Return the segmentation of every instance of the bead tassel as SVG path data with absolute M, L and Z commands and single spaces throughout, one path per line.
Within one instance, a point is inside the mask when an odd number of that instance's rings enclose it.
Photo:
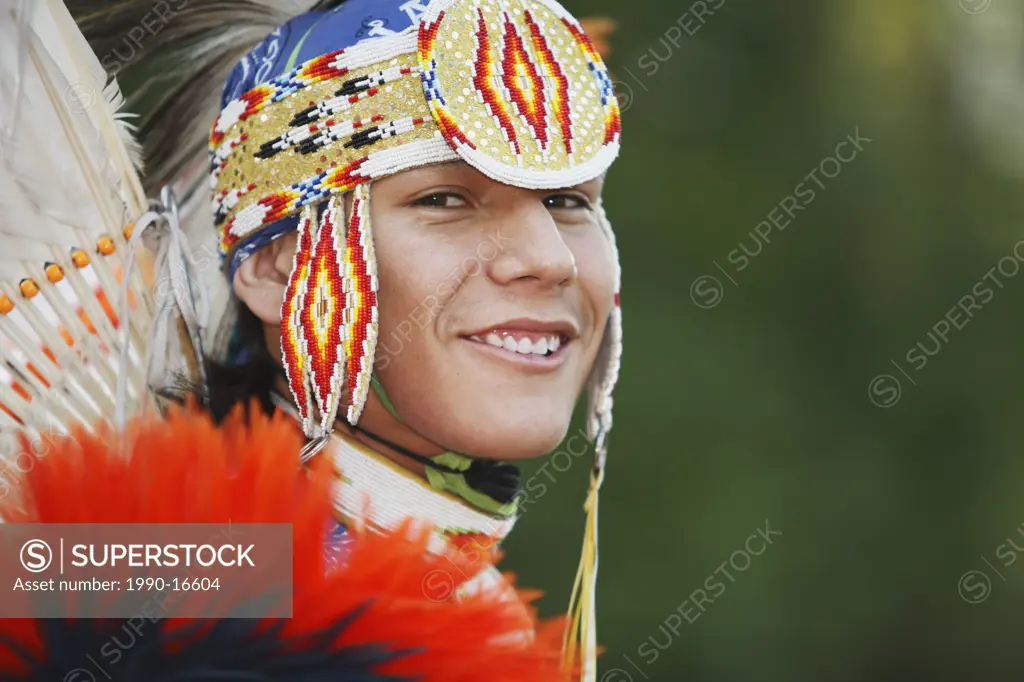
M 345 265 L 343 244 L 345 235 L 339 219 L 339 202 L 344 201 L 339 197 L 332 197 L 323 211 L 309 267 L 309 289 L 305 299 L 301 319 L 306 354 L 310 368 L 309 375 L 313 395 L 320 413 L 320 433 L 328 432 L 333 424 L 341 397 L 344 356 L 343 352 L 348 330 L 345 323 L 346 311 L 342 271 Z
M 282 326 L 281 333 L 282 354 L 287 377 L 306 435 L 311 436 L 311 398 L 308 386 L 309 372 L 308 357 L 305 351 L 304 329 L 301 320 L 308 290 L 314 226 L 311 215 L 312 209 L 308 206 L 303 212 L 298 229 L 298 240 L 291 273 L 281 312 Z
M 354 193 L 346 245 L 344 282 L 347 306 L 345 319 L 347 323 L 346 348 L 349 400 L 347 419 L 352 425 L 357 423 L 368 395 L 377 339 L 378 323 L 376 263 L 369 217 L 369 185 L 359 185 Z

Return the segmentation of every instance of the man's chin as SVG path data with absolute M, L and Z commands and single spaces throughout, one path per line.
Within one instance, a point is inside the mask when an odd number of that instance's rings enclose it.
M 489 430 L 483 429 L 473 440 L 471 449 L 466 449 L 465 454 L 482 459 L 509 461 L 526 460 L 541 457 L 555 450 L 564 439 L 569 423 L 561 424 L 539 425 L 535 422 L 531 427 L 520 429 L 498 428 Z

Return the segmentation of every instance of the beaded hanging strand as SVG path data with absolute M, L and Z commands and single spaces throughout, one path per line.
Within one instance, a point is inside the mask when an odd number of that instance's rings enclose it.
M 308 206 L 303 210 L 297 229 L 298 235 L 291 274 L 282 305 L 281 316 L 281 350 L 287 378 L 301 420 L 304 433 L 308 436 L 313 436 L 311 425 L 312 401 L 309 386 L 309 361 L 305 349 L 304 328 L 301 322 L 310 280 L 310 264 L 315 225 L 312 219 L 313 208 Z
M 342 220 L 343 197 L 334 194 L 326 203 L 318 225 L 314 226 L 311 207 L 304 209 L 292 272 L 282 309 L 282 352 L 290 387 L 303 421 L 303 430 L 309 438 L 318 438 L 329 432 L 338 413 L 344 388 L 350 389 L 345 418 L 352 424 L 357 424 L 369 392 L 378 329 L 377 270 L 369 218 L 369 185 L 360 183 L 353 192 L 351 210 L 347 223 Z
M 328 433 L 332 428 L 341 397 L 344 360 L 344 345 L 347 338 L 345 289 L 343 284 L 345 231 L 340 204 L 345 200 L 338 196 L 332 196 L 323 209 L 316 238 L 312 246 L 309 274 L 309 289 L 305 300 L 301 317 L 312 392 L 319 414 L 319 421 L 315 422 L 317 435 Z
M 357 186 L 353 193 L 351 213 L 346 242 L 343 285 L 346 297 L 346 337 L 345 350 L 349 396 L 346 418 L 350 424 L 355 425 L 360 417 L 369 393 L 378 332 L 378 289 L 377 268 L 370 221 L 370 185 L 366 183 Z

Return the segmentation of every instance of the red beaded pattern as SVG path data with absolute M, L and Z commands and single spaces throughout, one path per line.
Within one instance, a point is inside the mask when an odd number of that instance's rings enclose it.
M 511 145 L 516 154 L 520 154 L 519 142 L 506 106 L 506 98 L 498 89 L 496 84 L 503 81 L 509 91 L 516 80 L 514 68 L 509 69 L 505 66 L 508 57 L 501 62 L 496 62 L 493 56 L 485 18 L 482 10 L 478 8 L 477 30 L 474 35 L 476 48 L 472 82 L 478 94 L 482 99 L 488 112 L 495 119 L 505 138 Z M 505 73 L 500 73 L 502 68 L 506 69 Z M 521 41 L 519 45 L 521 51 Z
M 524 13 L 530 32 L 532 43 L 541 67 L 545 72 L 549 80 L 553 85 L 548 92 L 554 117 L 560 128 L 566 152 L 571 156 L 573 152 L 573 139 L 571 113 L 569 103 L 568 81 L 540 28 L 528 9 Z
M 439 130 L 447 143 L 465 161 L 493 179 L 514 186 L 541 189 L 572 186 L 604 173 L 619 151 L 620 115 L 611 81 L 604 64 L 576 22 L 555 0 L 433 0 L 421 20 L 417 46 L 424 92 Z
M 545 90 L 544 83 L 524 46 L 523 41 L 508 12 L 504 11 L 502 15 L 502 33 L 500 39 L 502 46 L 500 52 L 502 56 L 500 78 L 514 111 L 522 118 L 542 151 L 547 149 L 549 142 Z M 483 24 L 483 14 L 478 9 L 481 26 Z
M 424 86 L 424 92 L 436 123 L 446 141 L 455 149 L 460 144 L 475 150 L 475 145 L 468 139 L 446 109 L 446 103 L 438 79 L 435 51 L 438 30 L 446 12 L 441 11 L 434 22 L 423 22 L 418 33 L 418 54 L 422 69 L 421 76 Z
M 211 189 L 215 189 L 221 173 L 225 166 L 228 158 L 237 146 L 247 140 L 248 136 L 245 132 L 240 135 L 229 139 L 223 140 L 217 148 L 211 158 L 211 176 L 210 185 Z
M 250 183 L 246 186 L 231 190 L 225 189 L 218 192 L 214 195 L 211 206 L 214 217 L 214 222 L 217 226 L 223 223 L 227 216 L 241 198 L 257 188 L 257 183 Z
M 342 278 L 344 264 L 343 234 L 339 228 L 338 213 L 339 197 L 333 197 L 323 211 L 309 266 L 309 283 L 301 315 L 302 333 L 310 369 L 309 378 L 320 414 L 320 428 L 326 432 L 333 423 L 340 400 L 343 356 L 342 352 L 346 329 L 345 320 L 345 301 Z
M 312 407 L 308 384 L 308 374 L 309 370 L 303 335 L 302 315 L 310 277 L 310 261 L 315 225 L 311 218 L 312 209 L 308 207 L 303 213 L 298 226 L 299 237 L 292 270 L 281 311 L 281 345 L 285 368 L 290 388 L 301 418 L 304 431 L 308 432 Z
M 237 99 L 231 102 L 220 114 L 211 131 L 209 142 L 211 152 L 215 151 L 220 145 L 228 131 L 237 123 L 247 118 L 257 112 L 270 102 L 275 90 L 271 83 L 264 83 L 244 93 Z
M 621 135 L 621 115 L 611 79 L 600 55 L 595 48 L 589 38 L 575 22 L 563 17 L 562 20 L 588 59 L 588 65 L 598 82 L 598 87 L 601 94 L 602 104 L 605 110 L 605 135 L 604 144 L 619 142 Z
M 217 148 L 225 135 L 235 124 L 257 113 L 270 103 L 280 101 L 286 97 L 314 83 L 348 74 L 349 69 L 338 65 L 337 60 L 345 51 L 339 50 L 309 60 L 291 71 L 256 87 L 244 93 L 237 99 L 229 103 L 222 111 L 214 125 L 210 137 L 210 146 L 211 152 Z
M 347 420 L 352 424 L 356 424 L 361 414 L 369 389 L 377 337 L 378 310 L 377 305 L 377 280 L 372 238 L 369 221 L 369 185 L 359 185 L 353 195 L 352 212 L 346 241 L 344 286 L 346 297 L 346 317 L 345 352 L 347 360 L 347 376 L 350 392 Z
M 420 56 L 428 55 L 432 54 L 436 43 L 439 28 L 445 16 L 445 12 L 441 11 L 433 22 L 428 21 L 421 23 L 417 39 L 418 51 Z M 430 60 L 424 60 L 429 62 Z
M 346 192 L 368 178 L 357 173 L 370 156 L 366 156 L 344 166 L 321 172 L 315 177 L 296 184 L 267 196 L 239 211 L 226 222 L 222 229 L 221 249 L 223 253 L 229 253 L 234 244 L 253 231 L 291 214 L 299 208 L 319 202 L 331 195 Z

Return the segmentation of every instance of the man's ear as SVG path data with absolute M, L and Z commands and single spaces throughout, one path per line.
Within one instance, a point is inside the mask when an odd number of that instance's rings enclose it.
M 297 233 L 291 232 L 273 241 L 247 258 L 236 270 L 233 280 L 233 289 L 239 300 L 265 324 L 281 324 L 281 308 L 290 275 L 297 238 Z

